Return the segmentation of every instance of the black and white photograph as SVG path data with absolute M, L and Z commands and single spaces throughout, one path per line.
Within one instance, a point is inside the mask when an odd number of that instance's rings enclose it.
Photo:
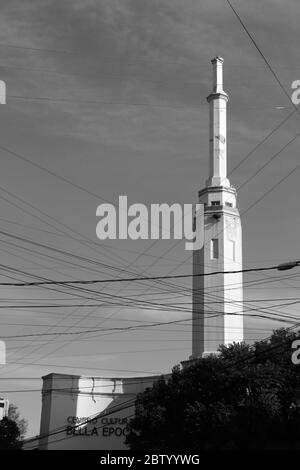
M 96 467 L 119 466 L 127 469 L 149 465 L 195 465 L 204 470 L 207 454 L 232 464 L 241 452 L 253 456 L 258 450 L 275 456 L 300 452 L 300 1 L 294 0 L 0 0 L 0 444 L 1 456 L 23 462 L 58 462 L 64 450 L 74 465 L 91 460 Z

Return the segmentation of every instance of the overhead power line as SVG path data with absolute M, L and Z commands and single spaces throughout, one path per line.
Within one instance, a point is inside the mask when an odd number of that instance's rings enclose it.
M 261 351 L 257 354 L 255 354 L 255 350 L 252 347 L 248 354 L 241 358 L 226 365 L 223 370 L 225 371 L 233 367 L 244 363 L 248 361 L 251 362 L 256 357 L 265 356 L 265 354 L 271 351 L 278 350 L 283 346 L 280 344 L 276 344 L 263 351 Z M 62 428 L 56 428 L 49 432 L 35 437 L 30 440 L 32 443 L 38 441 L 42 438 L 48 437 L 52 436 L 56 434 L 61 434 L 65 430 Z M 130 400 L 123 405 L 123 409 L 129 408 L 132 406 Z M 62 438 L 55 441 L 50 441 L 49 444 L 59 441 L 72 438 L 68 436 Z M 287 330 L 290 331 L 295 328 L 299 327 L 299 323 L 296 323 Z M 260 344 L 261 343 L 270 339 L 270 337 L 260 340 Z M 85 423 L 81 423 L 81 425 L 84 424 L 88 425 L 90 417 Z M 127 417 L 129 419 L 135 415 L 131 415 Z M 133 400 L 133 404 L 136 403 L 134 398 Z M 99 418 L 103 413 L 99 413 Z M 120 411 L 120 409 L 117 410 Z
M 256 49 L 262 58 L 266 65 L 269 70 L 284 93 L 288 98 L 290 103 L 293 105 L 295 110 L 300 114 L 300 111 L 296 105 L 292 102 L 290 94 L 287 91 L 280 80 L 277 74 L 272 67 L 264 54 L 247 27 L 241 17 L 237 11 L 233 6 L 230 0 L 226 0 L 231 9 L 244 30 Z
M 187 109 L 192 109 L 200 113 L 199 106 L 195 106 L 175 104 L 176 105 L 158 103 L 136 102 L 111 101 L 101 100 L 79 100 L 64 98 L 45 97 L 41 97 L 14 95 L 8 95 L 7 98 L 9 99 L 18 100 L 41 101 L 59 102 L 66 103 L 85 104 L 98 105 L 120 106 L 129 107 L 147 107 L 154 108 Z
M 293 111 L 289 114 L 274 128 L 260 141 L 259 141 L 257 145 L 240 160 L 238 164 L 233 167 L 228 176 L 229 176 L 241 166 L 252 154 L 256 152 L 256 150 L 260 147 L 278 130 L 296 113 L 295 109 L 293 109 Z
M 254 178 L 265 168 L 283 152 L 288 146 L 296 140 L 297 140 L 300 135 L 299 131 L 295 136 L 288 141 L 279 151 L 272 155 L 270 159 L 266 162 L 255 172 L 244 181 L 238 188 L 239 191 L 242 188 L 246 185 Z
M 265 267 L 243 269 L 239 270 L 219 271 L 214 271 L 209 273 L 189 274 L 176 275 L 156 276 L 129 278 L 96 279 L 92 280 L 72 280 L 56 281 L 52 280 L 48 281 L 19 282 L 14 283 L 8 282 L 4 282 L 0 283 L 0 286 L 27 287 L 30 287 L 46 285 L 61 285 L 84 284 L 82 285 L 91 284 L 107 283 L 116 282 L 129 282 L 146 281 L 166 279 L 175 279 L 195 277 L 203 277 L 221 274 L 234 274 L 252 272 L 266 271 L 271 270 L 282 270 L 280 265 L 275 266 Z M 297 266 L 298 261 L 294 262 Z
M 30 337 L 61 336 L 74 336 L 84 334 L 100 332 L 126 332 L 132 330 L 145 329 L 160 326 L 170 325 L 184 323 L 185 325 L 187 321 L 192 319 L 183 319 L 159 322 L 121 327 L 100 328 L 96 328 L 79 331 L 73 331 L 37 333 L 26 334 L 5 336 L 1 336 L 2 339 L 10 339 Z M 290 320 L 298 320 L 298 318 L 285 315 L 278 315 L 277 319 L 275 312 L 272 316 L 265 314 L 247 314 L 248 311 L 257 311 L 256 307 L 252 309 L 242 310 L 228 314 L 237 316 L 241 315 L 261 318 L 273 320 L 277 320 L 283 323 L 290 323 Z M 225 315 L 221 312 L 211 311 L 210 314 L 210 318 Z M 288 306 L 298 304 L 300 303 L 300 301 L 295 301 L 295 302 L 279 304 L 277 307 L 282 306 Z M 262 307 L 259 311 L 267 310 L 270 307 Z
M 9 48 L 18 49 L 35 51 L 48 52 L 66 54 L 76 54 L 76 52 L 64 50 L 51 49 L 34 47 L 30 46 L 19 45 L 5 44 L 0 44 L 0 48 L 5 48 L 5 47 Z

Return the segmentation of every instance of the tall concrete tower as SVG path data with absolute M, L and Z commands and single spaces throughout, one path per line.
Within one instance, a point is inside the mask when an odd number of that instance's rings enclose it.
M 226 112 L 228 96 L 223 89 L 223 58 L 216 57 L 212 60 L 213 70 L 213 90 L 207 98 L 209 105 L 209 177 L 206 182 L 205 188 L 199 191 L 199 203 L 204 203 L 204 243 L 201 249 L 193 252 L 193 274 L 206 274 L 216 271 L 240 270 L 242 266 L 242 234 L 240 217 L 236 204 L 236 191 L 227 178 L 227 145 Z M 226 344 L 243 341 L 243 317 L 241 312 L 243 308 L 243 295 L 242 274 L 217 274 L 219 275 L 193 277 L 193 318 L 192 359 L 216 352 L 220 344 Z M 203 230 L 203 223 L 195 230 Z

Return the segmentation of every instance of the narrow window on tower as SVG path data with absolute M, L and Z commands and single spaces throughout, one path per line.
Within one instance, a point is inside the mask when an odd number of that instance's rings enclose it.
M 219 248 L 218 239 L 212 239 L 211 242 L 211 259 L 218 259 L 219 257 Z
M 230 240 L 229 243 L 229 259 L 233 260 L 234 262 L 235 260 L 235 256 L 236 258 L 235 251 L 235 241 Z

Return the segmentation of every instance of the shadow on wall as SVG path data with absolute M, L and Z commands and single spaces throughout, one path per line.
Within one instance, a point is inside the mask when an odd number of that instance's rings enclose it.
M 104 378 L 88 377 L 60 374 L 50 374 L 43 377 L 42 408 L 39 449 L 69 449 L 124 450 L 128 448 L 124 444 L 127 423 L 134 415 L 134 405 L 137 394 L 152 386 L 153 382 L 157 380 L 160 376 L 121 378 Z

